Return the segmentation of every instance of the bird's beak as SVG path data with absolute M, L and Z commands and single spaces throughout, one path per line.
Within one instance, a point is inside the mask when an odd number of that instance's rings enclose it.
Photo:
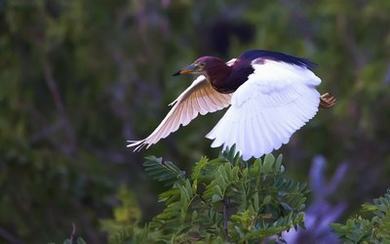
M 190 64 L 192 65 L 189 65 L 180 70 L 173 74 L 173 76 L 176 76 L 184 74 L 191 74 L 196 70 L 197 66 L 194 64 Z

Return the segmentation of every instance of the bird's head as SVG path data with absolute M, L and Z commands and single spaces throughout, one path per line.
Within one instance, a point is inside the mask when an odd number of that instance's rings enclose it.
M 203 56 L 194 61 L 193 63 L 181 69 L 173 75 L 175 76 L 185 74 L 207 75 L 211 73 L 212 71 L 221 67 L 225 67 L 226 66 L 225 62 L 221 58 L 209 56 Z

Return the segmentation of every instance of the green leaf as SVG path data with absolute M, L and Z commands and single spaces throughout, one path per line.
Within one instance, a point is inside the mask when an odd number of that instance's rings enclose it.
M 209 161 L 208 161 L 207 157 L 202 157 L 195 165 L 192 172 L 191 178 L 194 180 L 200 179 L 199 178 L 203 169 L 207 166 Z
M 282 154 L 279 154 L 276 160 L 275 165 L 275 169 L 280 171 L 282 172 L 284 171 L 282 163 L 283 158 Z
M 240 154 L 237 150 L 236 152 L 236 145 L 234 144 L 231 148 L 227 147 L 221 154 L 221 158 L 222 157 L 228 160 L 231 164 L 235 165 L 239 165 L 243 162 Z
M 263 166 L 263 170 L 266 174 L 267 173 L 271 172 L 274 165 L 275 159 L 273 155 L 271 154 L 267 154 L 264 159 Z
M 162 158 L 157 158 L 153 156 L 149 156 L 145 158 L 146 160 L 143 164 L 144 167 L 147 174 L 151 176 L 154 179 L 160 182 L 163 182 L 165 186 L 171 186 L 175 182 L 178 180 L 183 178 L 185 174 L 185 172 L 179 169 L 176 165 L 171 162 L 167 161 L 163 161 Z

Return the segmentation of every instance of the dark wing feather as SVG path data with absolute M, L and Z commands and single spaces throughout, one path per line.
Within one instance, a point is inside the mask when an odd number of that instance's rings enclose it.
M 287 54 L 279 52 L 263 50 L 250 50 L 241 54 L 239 58 L 240 59 L 251 61 L 258 58 L 270 59 L 276 61 L 281 61 L 287 63 L 305 67 L 311 70 L 315 68 L 318 65 L 305 58 L 302 58 Z

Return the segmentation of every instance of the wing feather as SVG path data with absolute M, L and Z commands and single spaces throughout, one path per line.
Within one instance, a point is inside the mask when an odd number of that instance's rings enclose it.
M 144 139 L 135 141 L 128 141 L 129 143 L 126 147 L 133 147 L 135 151 L 139 150 L 146 146 L 147 148 L 179 129 L 180 125 L 186 125 L 200 114 L 202 115 L 222 109 L 230 105 L 231 94 L 222 94 L 213 89 L 211 85 L 204 76 L 199 76 L 191 85 L 170 104 L 171 109 L 163 120 L 153 132 L 149 136 Z
M 320 84 L 321 80 L 310 70 L 305 67 L 271 60 L 267 60 L 264 62 L 251 62 L 255 72 L 249 76 L 247 81 L 234 92 L 231 102 L 231 106 L 223 117 L 214 128 L 206 137 L 213 140 L 212 147 L 217 147 L 222 145 L 231 147 L 234 143 L 245 159 L 253 156 L 258 157 L 280 147 L 288 142 L 293 133 L 314 117 L 317 112 L 320 101 L 320 96 L 315 87 Z M 226 131 L 231 131 L 231 133 L 226 133 Z

